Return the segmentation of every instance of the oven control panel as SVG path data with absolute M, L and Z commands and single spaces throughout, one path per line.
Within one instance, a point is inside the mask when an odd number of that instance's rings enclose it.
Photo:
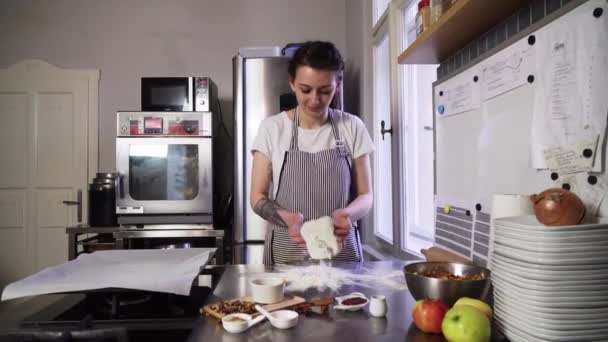
M 117 137 L 158 136 L 158 137 L 169 136 L 192 137 L 212 137 L 212 112 L 117 112 Z

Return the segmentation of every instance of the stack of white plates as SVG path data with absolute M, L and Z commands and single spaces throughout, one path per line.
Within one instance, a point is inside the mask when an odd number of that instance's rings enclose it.
M 492 264 L 492 280 L 494 291 L 496 324 L 512 342 L 561 341 L 608 341 L 608 218 L 600 219 L 599 223 L 573 226 L 549 227 L 540 224 L 533 215 L 495 219 Z

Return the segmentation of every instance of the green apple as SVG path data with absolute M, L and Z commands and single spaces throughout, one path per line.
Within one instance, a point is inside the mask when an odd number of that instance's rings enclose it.
M 452 342 L 490 342 L 491 330 L 490 322 L 485 314 L 476 308 L 469 305 L 459 305 L 452 308 L 447 312 L 442 322 L 442 332 L 447 341 Z
M 480 300 L 472 298 L 467 297 L 463 297 L 461 298 L 455 302 L 453 306 L 465 305 L 469 305 L 472 306 L 481 311 L 487 316 L 490 321 L 492 320 L 493 312 L 491 307 L 486 303 Z

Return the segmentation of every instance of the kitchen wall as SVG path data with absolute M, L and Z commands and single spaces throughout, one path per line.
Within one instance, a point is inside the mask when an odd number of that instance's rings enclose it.
M 368 0 L 349 0 L 347 8 L 346 33 L 346 42 L 348 59 L 345 83 L 345 94 L 349 99 L 345 104 L 346 108 L 353 108 L 353 112 L 358 113 L 367 126 L 370 136 L 373 133 L 371 129 L 373 127 L 372 116 L 373 104 L 372 100 L 373 88 L 372 59 L 372 1 Z M 373 229 L 373 211 L 362 220 L 361 228 L 362 238 L 364 244 L 375 245 L 375 239 Z
M 232 58 L 241 46 L 272 46 L 314 39 L 333 41 L 341 51 L 346 61 L 345 92 L 345 107 L 347 111 L 360 115 L 366 124 L 371 127 L 371 32 L 371 0 L 365 0 L 95 0 L 2 0 L 0 15 L 0 68 L 5 68 L 23 59 L 41 59 L 62 68 L 92 68 L 101 70 L 99 101 L 99 172 L 112 171 L 115 166 L 115 112 L 119 110 L 138 110 L 140 106 L 140 76 L 202 75 L 211 77 L 217 83 L 224 119 L 232 136 Z M 228 170 L 232 167 L 232 149 L 224 133 L 216 140 L 226 152 L 220 164 Z M 231 189 L 232 177 L 218 179 L 217 189 L 222 197 Z M 362 226 L 371 228 L 373 220 L 370 214 Z
M 232 58 L 241 46 L 283 46 L 288 43 L 314 39 L 334 41 L 348 61 L 350 53 L 357 54 L 353 49 L 347 49 L 347 0 L 146 0 L 55 0 L 51 1 L 33 0 L 2 0 L 0 14 L 0 68 L 5 68 L 23 59 L 37 58 L 63 68 L 92 68 L 101 70 L 99 104 L 99 171 L 112 171 L 115 165 L 115 112 L 119 110 L 138 110 L 140 106 L 140 76 L 202 75 L 211 77 L 218 85 L 222 108 L 230 128 L 232 123 Z M 347 99 L 348 109 L 359 106 L 351 97 Z M 356 36 L 350 35 L 350 41 L 357 41 Z M 227 145 L 225 138 L 219 142 Z M 358 26 L 356 19 L 351 26 Z

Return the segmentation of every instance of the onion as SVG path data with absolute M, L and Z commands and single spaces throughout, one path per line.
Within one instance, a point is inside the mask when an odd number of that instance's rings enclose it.
M 538 221 L 548 226 L 554 226 L 575 225 L 581 223 L 585 214 L 585 207 L 581 199 L 575 193 L 559 188 L 552 188 L 546 190 L 539 194 L 530 195 L 530 198 L 534 205 L 535 214 Z

